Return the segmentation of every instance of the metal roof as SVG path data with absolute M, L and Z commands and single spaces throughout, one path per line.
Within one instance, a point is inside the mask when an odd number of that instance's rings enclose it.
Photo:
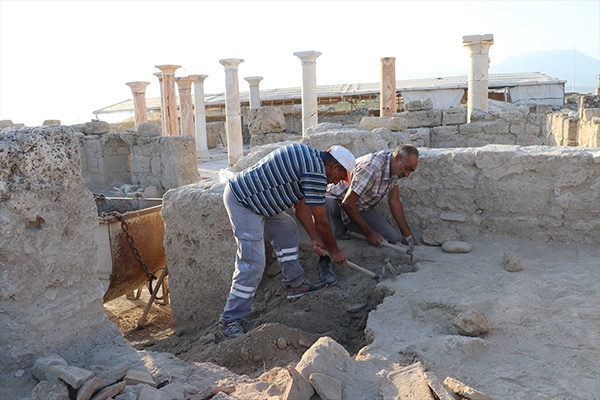
M 488 86 L 490 90 L 508 87 L 521 86 L 563 84 L 567 81 L 557 79 L 538 72 L 488 74 Z M 378 95 L 380 90 L 380 82 L 373 83 L 362 83 L 327 85 L 317 86 L 317 96 L 318 100 L 368 97 L 372 98 Z M 453 77 L 444 77 L 401 80 L 396 81 L 397 92 L 455 89 L 468 89 L 468 76 L 455 76 Z M 301 96 L 301 87 L 292 88 L 260 89 L 260 98 L 262 103 L 288 101 L 292 103 L 300 104 Z M 134 112 L 133 99 L 128 99 L 121 102 L 100 109 L 93 112 L 95 114 L 101 114 L 125 112 Z M 215 94 L 205 94 L 205 107 L 223 107 L 225 103 L 225 93 L 217 93 Z M 161 106 L 161 100 L 159 96 L 152 98 L 146 98 L 147 110 L 159 110 Z M 242 104 L 249 103 L 249 91 L 240 91 L 240 100 Z

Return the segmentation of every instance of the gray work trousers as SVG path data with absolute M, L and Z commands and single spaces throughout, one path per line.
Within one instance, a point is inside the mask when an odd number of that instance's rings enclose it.
M 372 209 L 360 211 L 360 214 L 364 221 L 374 230 L 383 236 L 384 239 L 391 243 L 399 242 L 401 238 L 399 231 L 392 226 L 383 215 Z M 352 222 L 344 225 L 341 216 L 341 200 L 331 196 L 326 196 L 326 206 L 328 218 L 333 231 L 334 235 L 338 234 L 345 228 L 353 232 L 365 235 L 364 234 L 357 225 Z
M 235 265 L 230 291 L 223 311 L 219 320 L 226 322 L 238 321 L 245 317 L 250 311 L 257 288 L 262 278 L 266 262 L 264 238 L 269 240 L 275 252 L 282 271 L 284 286 L 299 286 L 304 280 L 304 271 L 300 263 L 298 255 L 298 229 L 295 220 L 285 212 L 269 217 L 260 215 L 240 204 L 227 183 L 224 191 L 223 198 L 224 204 L 228 213 L 237 246 Z

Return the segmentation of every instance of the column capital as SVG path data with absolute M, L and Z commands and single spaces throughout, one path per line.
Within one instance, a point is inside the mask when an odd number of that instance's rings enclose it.
M 136 81 L 132 82 L 127 82 L 126 85 L 130 87 L 133 93 L 145 93 L 145 88 L 151 83 L 147 82 L 139 81 Z
M 161 70 L 162 74 L 165 75 L 174 75 L 176 69 L 181 68 L 181 66 L 177 65 L 167 64 L 165 65 L 156 65 L 155 67 Z
M 259 83 L 263 78 L 264 77 L 258 76 L 253 76 L 249 77 L 245 77 L 244 80 L 245 80 L 251 85 L 258 85 Z
M 301 59 L 302 63 L 312 63 L 316 62 L 316 60 L 322 53 L 318 51 L 302 51 L 300 52 L 294 52 L 293 55 L 298 57 Z
M 491 34 L 485 34 L 483 35 L 473 35 L 463 36 L 463 46 L 467 47 L 477 45 L 488 45 L 488 49 L 493 43 L 493 35 Z
M 227 59 L 222 59 L 218 61 L 226 68 L 224 69 L 232 69 L 237 68 L 240 63 L 244 62 L 244 60 L 242 59 L 234 58 L 231 58 Z
M 203 83 L 203 82 L 208 76 L 209 75 L 196 74 L 192 74 L 194 75 L 189 75 L 189 78 L 193 79 L 194 83 L 195 82 Z
M 187 77 L 176 77 L 175 80 L 180 90 L 181 89 L 191 89 L 191 86 L 194 81 L 194 79 L 186 76 Z

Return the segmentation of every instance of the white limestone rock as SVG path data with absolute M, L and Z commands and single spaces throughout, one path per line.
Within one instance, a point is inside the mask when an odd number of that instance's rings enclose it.
M 269 133 L 277 133 L 284 132 L 286 127 L 285 124 L 285 118 L 282 110 L 278 107 L 263 107 L 255 109 L 250 109 L 248 113 L 248 128 L 250 135 L 253 135 Z
M 43 124 L 42 125 L 44 126 L 48 126 L 61 125 L 61 121 L 60 120 L 52 119 L 50 120 L 44 120 Z
M 455 393 L 467 399 L 472 400 L 492 400 L 492 398 L 477 390 L 467 385 L 462 382 L 450 377 L 446 377 L 443 383 Z
M 476 108 L 474 108 L 471 113 L 470 120 L 471 122 L 482 121 L 490 121 L 494 119 L 493 115 L 490 113 L 486 111 Z
M 407 102 L 404 106 L 406 111 L 416 111 L 429 110 L 433 109 L 433 100 L 430 98 L 422 98 L 424 99 L 415 100 Z
M 513 251 L 506 251 L 503 256 L 502 264 L 504 269 L 510 272 L 514 272 L 521 271 L 525 266 L 518 257 Z
M 490 327 L 490 323 L 484 313 L 474 310 L 469 310 L 460 314 L 452 320 L 452 324 L 460 335 L 474 337 L 478 336 L 489 331 Z
M 464 107 L 456 108 L 447 109 L 442 111 L 442 125 L 456 125 L 463 124 L 467 123 L 467 113 Z
M 307 135 L 311 135 L 317 133 L 325 132 L 331 130 L 340 129 L 343 127 L 341 123 L 337 123 L 323 122 L 325 123 L 320 123 L 314 126 L 310 127 L 306 129 L 306 133 Z
M 161 136 L 162 132 L 162 128 L 159 124 L 147 122 L 139 124 L 137 130 L 137 134 L 141 136 Z
M 325 374 L 318 373 L 314 373 L 310 375 L 309 380 L 312 385 L 322 400 L 342 400 L 342 384 L 341 380 L 332 377 Z
M 97 135 L 106 133 L 110 132 L 110 125 L 108 122 L 102 121 L 93 121 L 91 122 L 86 122 L 83 128 L 83 133 L 89 135 Z
M 395 116 L 391 117 L 363 117 L 359 123 L 369 130 L 373 130 L 379 128 L 387 128 L 393 131 L 403 131 L 407 129 L 408 125 L 406 118 L 399 116 Z
M 442 250 L 449 253 L 467 253 L 471 251 L 472 250 L 472 246 L 468 243 L 460 241 L 445 241 L 442 245 Z

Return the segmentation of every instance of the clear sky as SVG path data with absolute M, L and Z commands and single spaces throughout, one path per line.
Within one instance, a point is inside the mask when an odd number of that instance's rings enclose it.
M 248 91 L 246 76 L 263 76 L 259 88 L 300 87 L 302 78 L 301 61 L 292 54 L 298 51 L 316 50 L 323 53 L 317 60 L 317 85 L 378 82 L 381 57 L 396 57 L 396 79 L 407 79 L 467 68 L 468 56 L 462 44 L 462 36 L 491 33 L 495 36 L 490 56 L 492 66 L 512 56 L 534 51 L 575 49 L 593 58 L 600 58 L 600 0 L 571 1 L 227 1 L 26 1 L 0 0 L 0 118 L 31 126 L 40 125 L 46 119 L 60 119 L 63 124 L 82 123 L 94 118 L 93 111 L 132 98 L 127 81 L 148 81 L 147 97 L 159 97 L 156 65 L 167 64 L 182 65 L 175 75 L 206 74 L 205 93 L 224 93 L 225 75 L 219 59 L 240 58 L 245 60 L 239 67 L 240 91 Z

